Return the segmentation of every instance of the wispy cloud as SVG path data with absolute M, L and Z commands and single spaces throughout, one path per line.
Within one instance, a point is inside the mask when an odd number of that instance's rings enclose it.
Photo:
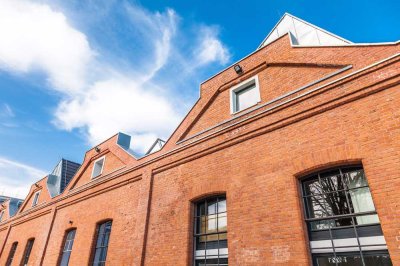
M 46 173 L 40 169 L 27 165 L 17 161 L 11 160 L 0 156 L 0 195 L 4 195 L 9 196 L 23 198 L 26 196 L 29 191 L 31 184 L 35 182 L 39 179 L 45 177 Z
M 146 151 L 155 137 L 166 138 L 178 124 L 186 109 L 176 89 L 171 91 L 167 84 L 182 84 L 183 80 L 193 73 L 193 69 L 206 67 L 210 64 L 226 64 L 230 59 L 230 52 L 220 39 L 218 27 L 209 25 L 197 26 L 196 36 L 189 35 L 179 26 L 182 20 L 174 10 L 169 8 L 161 12 L 157 11 L 153 12 L 135 4 L 113 2 L 112 5 L 119 5 L 120 11 L 117 18 L 130 26 L 126 38 L 132 41 L 131 45 L 137 49 L 134 62 L 127 62 L 122 58 L 109 57 L 110 52 L 104 53 L 102 49 L 94 49 L 90 42 L 90 33 L 86 34 L 71 25 L 66 15 L 48 3 L 25 0 L 1 0 L 0 5 L 0 35 L 3 39 L 0 43 L 0 69 L 12 72 L 29 73 L 40 70 L 47 75 L 50 89 L 56 90 L 61 97 L 55 112 L 53 123 L 62 130 L 79 129 L 90 144 L 95 144 L 120 131 L 133 135 L 133 148 L 141 152 Z M 107 16 L 107 12 L 112 12 L 113 8 L 108 4 L 104 12 L 98 11 L 89 15 Z M 179 80 L 169 72 L 169 68 L 179 73 Z M 180 45 L 180 40 L 184 40 L 186 45 Z M 118 62 L 124 62 L 124 66 L 120 66 Z
M 15 114 L 13 110 L 10 106 L 9 104 L 5 103 L 1 106 L 0 111 L 0 117 L 11 118 L 15 116 Z

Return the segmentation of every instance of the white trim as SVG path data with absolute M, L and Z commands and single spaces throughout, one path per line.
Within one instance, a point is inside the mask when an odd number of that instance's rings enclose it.
M 5 212 L 3 209 L 0 213 L 0 222 L 4 221 L 3 220 L 3 219 Z
M 292 18 L 292 20 L 295 19 L 311 27 L 327 34 L 344 42 L 348 44 L 354 44 L 354 43 L 344 38 L 326 30 L 315 25 L 286 12 L 281 18 L 278 22 L 263 41 L 261 43 L 258 47 L 257 49 L 259 49 L 265 46 L 264 44 L 268 38 L 274 31 L 278 26 L 283 19 L 287 16 Z M 285 33 L 280 36 L 287 34 Z M 295 33 L 296 35 L 297 38 L 297 33 Z M 345 44 L 341 44 L 339 45 L 343 45 Z M 317 45 L 315 46 L 319 46 L 321 45 Z M 290 31 L 289 29 L 288 34 Z M 278 38 L 280 37 L 279 35 Z
M 235 114 L 245 110 L 254 106 L 261 102 L 260 92 L 258 74 L 254 76 L 249 78 L 234 86 L 230 89 L 230 110 L 231 114 Z M 236 94 L 243 89 L 251 85 L 253 82 L 255 85 L 255 89 L 257 93 L 257 102 L 252 105 L 240 110 L 236 110 L 237 106 L 236 105 L 236 99 L 237 95 Z
M 37 191 L 34 195 L 32 203 L 32 207 L 34 207 L 38 205 L 39 198 L 41 191 L 40 189 L 39 191 Z
M 106 156 L 105 155 L 97 159 L 93 162 L 92 172 L 91 175 L 91 179 L 93 179 L 99 177 L 101 175 L 102 175 L 104 167 L 105 161 Z M 103 160 L 102 167 L 101 165 L 100 173 L 98 175 L 94 176 L 93 177 L 95 167 L 97 162 L 101 161 L 102 160 Z

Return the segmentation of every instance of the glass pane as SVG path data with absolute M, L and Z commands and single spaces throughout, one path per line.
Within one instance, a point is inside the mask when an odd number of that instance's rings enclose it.
M 98 265 L 98 264 L 100 261 L 100 249 L 96 249 L 95 255 L 94 257 L 94 261 L 93 265 Z
M 212 233 L 217 231 L 217 219 L 213 219 L 207 218 L 207 233 Z
M 316 260 L 317 264 L 315 265 L 324 266 L 331 266 L 336 265 L 336 262 L 338 265 L 349 266 L 362 266 L 362 261 L 360 255 L 337 255 L 336 258 L 333 254 L 330 256 L 319 256 L 321 257 L 316 256 Z
M 343 181 L 340 175 L 328 175 L 330 176 L 322 177 L 320 183 L 321 181 L 322 192 L 325 193 L 341 190 L 345 189 L 345 186 Z
M 72 253 L 68 252 L 63 252 L 62 258 L 61 261 L 60 266 L 68 266 L 70 255 Z
M 370 215 L 356 216 L 355 218 L 357 226 L 358 225 L 371 224 L 380 223 L 378 216 L 379 215 L 373 214 L 375 215 Z
M 226 200 L 224 199 L 220 199 L 220 201 L 218 203 L 218 213 L 225 212 L 226 212 Z
M 206 215 L 205 208 L 205 202 L 201 203 L 200 202 L 197 206 L 196 216 L 197 214 L 197 216 L 201 216 Z
M 219 234 L 219 239 L 222 240 L 227 240 L 227 233 L 221 233 L 223 234 Z
M 103 246 L 108 246 L 109 239 L 110 233 L 106 233 L 104 236 Z
M 349 191 L 350 199 L 353 206 L 354 210 L 355 213 L 371 211 L 375 211 L 374 203 L 373 202 L 370 191 L 368 187 L 364 187 L 366 188 L 361 188 Z
M 375 265 L 384 266 L 392 266 L 392 263 L 389 255 L 387 254 L 380 254 L 378 255 L 364 255 L 364 261 L 366 266 L 377 266 Z
M 364 171 L 361 169 L 357 170 L 353 170 L 348 172 L 344 172 L 343 175 L 343 177 L 349 188 L 350 189 L 365 186 L 369 185 L 368 184 L 364 174 Z
M 224 214 L 218 214 L 218 230 L 221 231 L 226 231 L 227 227 L 227 220 L 226 213 L 222 213 Z
M 334 227 L 334 221 L 332 220 L 319 220 L 321 221 L 316 221 L 310 222 L 311 230 L 319 230 L 328 229 Z
M 305 181 L 304 183 L 305 193 L 303 194 L 307 195 L 322 194 L 322 189 L 318 179 L 316 179 L 309 181 Z
M 330 212 L 326 200 L 326 196 L 324 195 L 317 195 L 315 196 L 306 198 L 306 202 L 309 213 L 309 218 L 321 218 L 329 216 Z
M 208 202 L 207 210 L 208 214 L 207 212 L 208 215 L 212 214 L 216 214 L 217 212 L 217 201 L 215 200 L 211 200 L 213 201 Z
M 349 214 L 353 212 L 353 210 L 352 206 L 349 206 L 347 200 L 345 191 L 340 191 L 342 192 L 335 192 L 327 194 L 325 198 L 327 206 L 327 211 L 330 215 L 328 216 Z
M 111 222 L 107 222 L 105 226 L 105 232 L 108 233 L 111 231 L 111 227 L 112 223 Z
M 353 219 L 350 217 L 346 218 L 344 218 L 334 219 L 333 227 L 340 227 L 349 226 L 353 225 Z
M 236 111 L 239 111 L 247 108 L 251 106 L 256 104 L 259 100 L 259 95 L 257 90 L 255 86 L 255 84 L 251 85 L 253 86 L 248 87 L 237 92 L 235 92 L 236 98 Z

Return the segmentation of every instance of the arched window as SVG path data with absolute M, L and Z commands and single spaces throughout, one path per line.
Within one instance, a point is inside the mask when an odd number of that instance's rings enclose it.
M 386 244 L 372 198 L 366 177 L 361 166 L 351 166 L 338 168 L 313 174 L 302 179 L 302 193 L 305 209 L 305 214 L 310 243 L 310 248 L 314 265 L 392 265 L 387 249 Z
M 6 266 L 10 266 L 12 264 L 14 257 L 18 244 L 18 242 L 14 242 L 11 247 L 10 251 L 6 264 Z
M 93 260 L 93 266 L 103 266 L 105 265 L 108 247 L 111 232 L 112 226 L 112 221 L 110 220 L 97 225 L 96 239 Z
M 200 201 L 195 204 L 194 223 L 194 266 L 213 265 L 228 265 L 227 225 L 227 217 L 226 196 L 217 196 L 215 197 L 211 197 Z
M 76 233 L 76 229 L 72 229 L 68 231 L 67 231 L 65 236 L 64 243 L 61 255 L 60 264 L 58 265 L 63 266 L 67 266 L 69 263 L 70 256 L 71 254 L 74 241 Z
M 24 253 L 22 258 L 21 265 L 21 266 L 25 266 L 28 265 L 30 255 L 33 247 L 34 241 L 36 239 L 32 238 L 27 241 L 27 242 Z

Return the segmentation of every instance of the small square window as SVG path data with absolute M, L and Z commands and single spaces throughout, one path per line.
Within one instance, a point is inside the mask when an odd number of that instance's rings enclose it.
M 105 160 L 105 157 L 103 157 L 98 159 L 94 162 L 92 174 L 92 178 L 94 178 L 102 174 L 104 164 Z
M 40 196 L 40 191 L 39 191 L 35 193 L 34 198 L 32 203 L 32 207 L 36 206 L 38 204 L 39 194 Z
M 255 105 L 260 101 L 260 96 L 258 79 L 257 75 L 237 85 L 231 89 L 231 114 L 236 113 Z

